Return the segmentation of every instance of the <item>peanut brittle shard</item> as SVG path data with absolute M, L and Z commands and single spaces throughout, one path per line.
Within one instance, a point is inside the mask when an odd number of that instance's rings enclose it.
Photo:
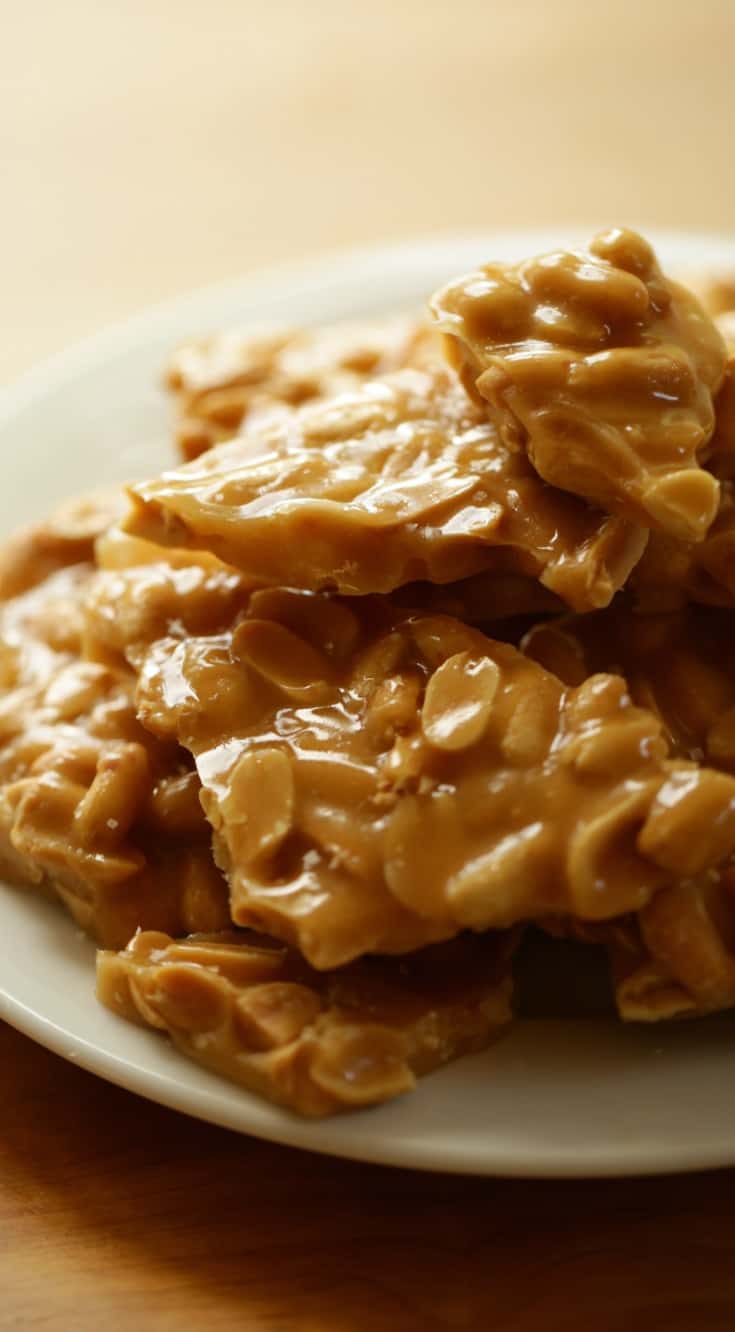
M 664 277 L 649 245 L 637 234 L 619 229 L 599 234 L 587 249 L 556 252 L 515 265 L 490 264 L 449 284 L 431 300 L 432 313 L 469 391 L 486 406 L 508 445 L 527 453 L 539 475 L 553 485 L 671 536 L 694 542 L 703 539 L 718 509 L 718 480 L 700 466 L 708 457 L 715 421 L 713 401 L 725 373 L 725 343 L 715 325 L 690 292 Z
M 192 463 L 132 489 L 133 510 L 125 525 L 131 533 L 168 546 L 203 548 L 262 583 L 352 594 L 385 593 L 417 579 L 446 584 L 486 570 L 529 576 L 579 610 L 607 604 L 640 558 L 647 538 L 644 529 L 616 516 L 606 515 L 540 481 L 524 455 L 505 446 L 481 409 L 471 403 L 451 372 L 407 370 L 331 400 L 267 418 L 239 439 L 222 445 Z
M 720 866 L 735 848 L 735 779 L 670 755 L 660 721 L 652 712 L 634 706 L 620 677 L 598 673 L 572 689 L 512 648 L 448 617 L 402 613 L 379 599 L 344 600 L 276 589 L 254 593 L 243 616 L 219 635 L 182 640 L 164 639 L 139 652 L 138 713 L 151 732 L 178 740 L 195 755 L 218 861 L 229 876 L 233 921 L 282 937 L 324 970 L 367 952 L 404 952 L 468 928 L 502 928 L 546 914 L 605 920 L 642 907 L 667 883 Z
M 275 329 L 256 333 L 232 330 L 180 346 L 168 364 L 166 379 L 175 399 L 177 413 L 176 438 L 182 457 L 192 459 L 240 431 L 253 417 L 276 406 L 292 407 L 351 391 L 363 381 L 409 366 L 419 367 L 442 362 L 440 340 L 428 323 L 405 317 L 360 324 L 345 323 L 314 328 Z
M 5 585 L 26 588 L 0 603 L 0 869 L 10 881 L 36 886 L 60 898 L 83 929 L 110 946 L 122 946 L 138 926 L 179 931 L 220 928 L 229 922 L 226 887 L 211 858 L 209 831 L 199 803 L 199 783 L 188 754 L 173 741 L 161 742 L 144 730 L 135 713 L 135 678 L 120 645 L 130 633 L 172 631 L 166 607 L 175 601 L 180 629 L 211 627 L 226 608 L 228 621 L 243 597 L 237 574 L 218 572 L 192 558 L 185 573 L 173 566 L 139 568 L 134 605 L 128 603 L 126 620 L 94 618 L 96 571 L 94 564 L 73 562 L 98 539 L 116 546 L 103 529 L 114 513 L 80 501 L 72 523 L 68 511 L 12 540 L 0 567 L 20 570 L 18 552 L 23 546 L 22 579 L 15 575 Z M 108 572 L 107 590 L 113 592 L 118 573 Z
M 466 1053 L 477 1052 L 495 1040 L 510 1018 L 509 937 L 466 937 L 399 959 L 366 959 L 334 972 L 316 972 L 295 952 L 256 935 L 228 933 L 174 940 L 160 933 L 138 933 L 123 953 L 102 952 L 98 955 L 97 996 L 107 1007 L 132 1021 L 167 1032 L 178 1049 L 194 1061 L 302 1115 L 314 1117 L 378 1104 L 413 1089 L 417 1078 Z

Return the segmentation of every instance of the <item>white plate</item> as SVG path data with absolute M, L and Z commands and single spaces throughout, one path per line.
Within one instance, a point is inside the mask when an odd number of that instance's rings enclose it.
M 735 1018 L 651 1028 L 624 1027 L 611 1021 L 519 1021 L 506 1039 L 484 1055 L 467 1059 L 423 1081 L 416 1093 L 387 1106 L 321 1123 L 303 1122 L 186 1063 L 159 1038 L 116 1019 L 93 1000 L 93 949 L 61 911 L 27 893 L 0 886 L 0 1016 L 52 1050 L 102 1076 L 160 1103 L 237 1130 L 335 1155 L 420 1168 L 503 1175 L 572 1176 L 648 1173 L 735 1164 Z M 438 282 L 486 257 L 512 258 L 569 240 L 569 233 L 516 235 L 458 237 L 339 256 L 198 292 L 106 332 L 31 372 L 0 401 L 0 531 L 43 513 L 50 503 L 84 488 L 151 473 L 171 459 L 166 405 L 155 384 L 167 351 L 182 338 L 238 323 L 317 321 L 373 315 L 417 304 Z M 735 242 L 707 236 L 656 236 L 666 262 L 682 270 L 713 264 L 735 268 Z

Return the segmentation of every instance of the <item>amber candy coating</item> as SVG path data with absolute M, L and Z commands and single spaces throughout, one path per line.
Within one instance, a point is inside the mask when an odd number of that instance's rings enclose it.
M 442 362 L 440 339 L 428 323 L 406 317 L 370 322 L 244 332 L 232 330 L 182 345 L 169 361 L 165 382 L 174 395 L 177 415 L 176 440 L 183 458 L 192 459 L 240 431 L 254 416 L 278 405 L 292 407 L 352 390 L 364 380 L 409 366 L 421 366 Z
M 671 886 L 658 895 L 638 915 L 630 927 L 627 936 L 621 935 L 611 948 L 617 1003 L 621 1018 L 630 1021 L 650 1021 L 664 1018 L 699 1016 L 735 1007 L 735 875 L 731 869 L 720 875 L 707 876 L 696 882 Z
M 534 626 L 522 640 L 523 651 L 569 684 L 578 685 L 590 674 L 602 671 L 623 675 L 635 703 L 652 711 L 660 719 L 673 753 L 735 773 L 735 618 L 730 611 L 694 606 L 658 614 L 639 614 L 625 601 L 590 616 L 564 616 Z
M 295 952 L 249 932 L 197 936 L 177 941 L 159 933 L 139 933 L 123 953 L 99 953 L 96 990 L 101 1001 L 122 1017 L 167 1032 L 179 1050 L 198 1063 L 302 1115 L 314 1117 L 380 1103 L 413 1089 L 417 1078 L 463 1054 L 482 1049 L 495 1039 L 510 1017 L 508 960 L 513 947 L 510 936 L 467 937 L 400 959 L 366 959 L 334 972 L 316 972 Z
M 46 576 L 74 565 L 93 561 L 96 540 L 125 512 L 125 495 L 119 488 L 114 490 L 91 492 L 61 504 L 43 521 L 24 527 L 7 538 L 0 548 L 0 601 L 16 596 L 37 586 Z
M 198 781 L 188 754 L 175 744 L 158 741 L 141 727 L 135 713 L 135 678 L 117 643 L 105 642 L 99 623 L 91 636 L 89 618 L 94 601 L 95 569 L 91 564 L 63 565 L 64 555 L 73 558 L 90 534 L 58 537 L 59 519 L 55 515 L 47 532 L 43 525 L 24 535 L 26 590 L 0 605 L 0 868 L 10 880 L 39 887 L 59 897 L 82 927 L 108 946 L 121 947 L 139 926 L 179 931 L 219 928 L 229 921 L 225 883 L 212 862 L 209 833 L 198 798 Z M 133 627 L 171 631 L 171 622 L 156 615 L 166 577 L 178 592 L 179 631 L 186 631 L 186 606 L 182 610 L 180 595 L 185 585 L 193 612 L 201 603 L 195 597 L 198 580 L 208 577 L 206 627 L 210 627 L 218 604 L 211 571 L 191 569 L 184 585 L 179 570 L 160 571 L 157 579 L 149 567 L 138 571 L 135 619 L 117 624 L 116 636 Z M 234 611 L 231 586 L 224 597 L 228 618 Z M 49 550 L 61 567 L 48 574 Z M 15 562 L 15 542 L 9 556 Z
M 632 705 L 622 679 L 600 674 L 571 689 L 514 649 L 448 617 L 401 613 L 377 599 L 346 602 L 305 593 L 272 590 L 253 594 L 246 614 L 222 634 L 183 641 L 164 638 L 140 655 L 139 712 L 146 726 L 162 737 L 176 738 L 195 754 L 218 859 L 230 879 L 233 920 L 284 937 L 320 969 L 339 965 L 365 952 L 405 952 L 463 929 L 501 928 L 548 913 L 600 920 L 636 910 L 676 877 L 717 867 L 735 848 L 735 782 L 730 776 L 670 758 L 658 718 Z
M 641 615 L 625 602 L 591 616 L 569 616 L 535 626 L 523 640 L 524 651 L 572 685 L 598 670 L 616 671 L 625 677 L 634 701 L 658 715 L 674 753 L 731 773 L 735 771 L 735 625 L 731 611 L 692 606 L 669 613 Z M 577 922 L 567 924 L 573 935 L 607 944 L 611 956 L 618 1009 L 626 1021 L 650 1021 L 712 1012 L 735 1006 L 735 875 L 729 865 L 701 874 L 688 862 L 686 845 L 681 846 L 682 882 L 665 887 L 633 916 L 589 931 Z
M 696 1017 L 735 1008 L 735 875 L 731 866 L 720 873 L 712 873 L 666 887 L 635 915 L 621 917 L 617 921 L 589 926 L 571 919 L 564 922 L 542 921 L 549 932 L 606 947 L 610 958 L 615 999 L 620 1016 L 624 1021 L 649 1023 L 664 1020 Z
M 645 551 L 630 578 L 630 585 L 639 607 L 645 611 L 681 608 L 691 601 L 707 605 L 735 608 L 735 504 L 733 496 L 735 485 L 735 317 L 731 313 L 716 321 L 729 349 L 724 378 L 715 401 L 716 423 L 710 447 L 707 467 L 720 484 L 719 508 L 705 538 L 697 541 L 685 540 L 660 531 L 652 532 Z
M 690 602 L 735 610 L 735 482 L 728 479 L 721 482 L 721 497 L 718 512 L 704 540 L 697 543 L 685 542 L 658 532 L 652 534 L 644 554 L 629 578 L 629 588 L 639 609 L 646 613 L 685 608 Z
M 452 372 L 405 370 L 333 400 L 263 419 L 240 439 L 218 447 L 192 463 L 132 489 L 134 509 L 124 525 L 131 533 L 170 546 L 204 548 L 262 583 L 354 594 L 385 593 L 417 579 L 444 584 L 484 571 L 534 578 L 577 610 L 606 605 L 640 557 L 646 542 L 645 530 L 619 517 L 606 515 L 540 481 L 525 456 L 506 447 L 479 407 L 470 402 Z
M 725 346 L 722 335 L 691 293 L 663 276 L 649 244 L 634 232 L 618 229 L 598 234 L 587 250 L 560 251 L 514 265 L 490 264 L 449 284 L 433 297 L 430 309 L 469 391 L 486 406 L 509 446 L 526 452 L 540 476 L 552 484 L 652 528 L 687 541 L 702 541 L 718 509 L 718 480 L 700 466 L 708 456 L 715 421 L 713 401 L 725 372 Z

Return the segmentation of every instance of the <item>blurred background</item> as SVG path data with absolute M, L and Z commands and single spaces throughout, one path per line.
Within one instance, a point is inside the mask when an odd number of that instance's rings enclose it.
M 343 0 L 73 0 L 5 0 L 0 67 L 0 165 L 3 203 L 2 290 L 7 333 L 0 351 L 0 380 L 106 323 L 184 289 L 327 249 L 447 231 L 567 223 L 620 223 L 729 230 L 735 225 L 735 186 L 729 148 L 735 98 L 733 72 L 734 0 L 496 0 L 374 0 L 362 6 Z

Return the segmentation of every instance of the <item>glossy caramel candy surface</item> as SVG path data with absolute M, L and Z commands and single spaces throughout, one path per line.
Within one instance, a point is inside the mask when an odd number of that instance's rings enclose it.
M 205 549 L 262 583 L 354 594 L 385 593 L 419 579 L 443 585 L 485 571 L 531 577 L 578 610 L 606 605 L 640 558 L 648 536 L 644 529 L 615 515 L 607 515 L 541 481 L 524 455 L 507 447 L 449 370 L 407 370 L 332 400 L 265 418 L 238 440 L 220 446 L 194 462 L 132 489 L 133 511 L 124 524 L 131 533 L 169 546 Z
M 194 1061 L 271 1100 L 310 1118 L 375 1105 L 414 1089 L 417 1078 L 463 1054 L 479 1051 L 495 1040 L 510 1019 L 510 941 L 507 936 L 467 937 L 399 959 L 369 958 L 333 972 L 316 972 L 294 951 L 249 932 L 195 936 L 176 941 L 161 933 L 139 933 L 124 952 L 98 954 L 97 997 L 121 1017 L 168 1033 L 177 1048 Z
M 139 655 L 138 712 L 145 726 L 162 738 L 177 739 L 195 755 L 218 861 L 229 876 L 233 920 L 283 937 L 319 968 L 330 968 L 367 952 L 404 952 L 468 928 L 501 928 L 548 913 L 601 920 L 640 908 L 667 882 L 720 865 L 735 847 L 735 779 L 670 756 L 660 721 L 652 712 L 633 706 L 623 680 L 601 673 L 571 689 L 513 648 L 446 616 L 402 613 L 378 599 L 348 602 L 302 592 L 270 590 L 253 594 L 246 613 L 226 632 L 198 639 L 161 639 Z
M 618 229 L 599 234 L 586 250 L 559 251 L 514 265 L 490 264 L 449 284 L 432 298 L 431 307 L 438 329 L 447 335 L 449 351 L 470 393 L 484 404 L 508 445 L 526 453 L 539 475 L 552 484 L 653 529 L 689 542 L 703 539 L 718 509 L 718 481 L 701 466 L 708 459 L 715 422 L 714 400 L 725 374 L 726 348 L 720 332 L 692 294 L 662 274 L 650 245 L 635 233 Z

